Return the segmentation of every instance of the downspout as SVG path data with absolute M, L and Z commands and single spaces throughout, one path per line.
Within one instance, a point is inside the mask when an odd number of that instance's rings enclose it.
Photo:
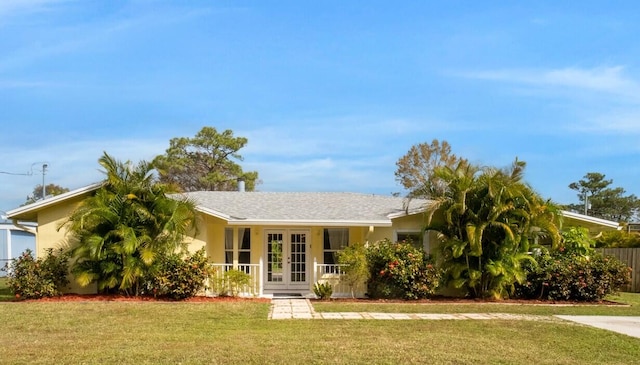
M 37 229 L 35 230 L 31 227 L 26 226 L 22 224 L 16 219 L 12 219 L 12 221 L 13 225 L 27 232 L 31 233 L 35 235 L 37 234 Z

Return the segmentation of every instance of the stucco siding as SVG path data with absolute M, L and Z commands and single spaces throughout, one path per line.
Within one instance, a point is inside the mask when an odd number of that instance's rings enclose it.
M 62 247 L 66 247 L 67 243 L 66 239 L 67 231 L 66 226 L 61 225 L 65 223 L 69 216 L 78 205 L 78 200 L 64 204 L 60 204 L 49 207 L 39 212 L 38 217 L 38 225 L 36 239 L 36 248 L 38 256 L 41 257 L 45 254 L 45 250 L 51 248 L 55 249 Z

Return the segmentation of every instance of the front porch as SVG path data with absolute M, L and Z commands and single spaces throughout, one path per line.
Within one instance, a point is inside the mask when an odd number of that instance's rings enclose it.
M 351 288 L 341 280 L 344 274 L 342 269 L 343 265 L 333 264 L 319 264 L 315 259 L 310 272 L 302 272 L 305 283 L 304 287 L 283 290 L 271 289 L 265 284 L 270 278 L 261 259 L 259 264 L 225 264 L 215 263 L 209 264 L 213 272 L 206 284 L 204 295 L 208 296 L 227 295 L 236 294 L 242 297 L 251 297 L 272 298 L 279 295 L 301 296 L 308 298 L 314 298 L 313 287 L 314 283 L 330 283 L 333 288 L 333 297 L 351 297 Z M 244 277 L 240 280 L 234 279 L 237 275 Z M 362 288 L 355 292 L 363 294 Z M 246 275 L 239 274 L 238 272 L 246 274 Z

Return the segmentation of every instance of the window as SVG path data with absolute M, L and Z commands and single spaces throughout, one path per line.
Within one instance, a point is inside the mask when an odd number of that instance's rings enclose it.
M 396 233 L 397 237 L 396 242 L 400 242 L 411 243 L 415 247 L 419 249 L 424 250 L 425 249 L 424 242 L 424 234 L 419 231 L 397 231 Z
M 250 264 L 250 238 L 251 240 L 250 228 L 237 228 L 238 236 L 238 264 Z M 233 233 L 234 229 L 230 228 L 225 228 L 225 264 L 233 264 Z
M 324 231 L 324 264 L 337 264 L 337 252 L 338 252 L 348 246 L 349 242 L 349 232 L 348 228 L 325 228 Z

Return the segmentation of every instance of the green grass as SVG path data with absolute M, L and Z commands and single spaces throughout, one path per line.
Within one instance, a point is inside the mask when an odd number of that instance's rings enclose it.
M 12 291 L 7 287 L 8 278 L 4 277 L 0 277 L 0 301 L 8 301 L 13 299 L 14 297 L 11 292 Z
M 631 316 L 640 316 L 640 293 L 621 293 L 617 296 L 612 296 L 607 299 L 626 304 L 628 306 L 611 306 L 587 304 L 570 306 L 517 304 L 493 303 L 463 304 L 439 303 L 435 302 L 427 303 L 384 303 L 372 301 L 352 302 L 336 300 L 328 302 L 314 302 L 314 309 L 319 312 L 363 312 L 402 313 L 502 313 L 548 315 L 608 315 Z
M 354 364 L 427 363 L 452 364 L 629 364 L 640 358 L 640 339 L 553 319 L 543 321 L 415 320 L 395 321 L 365 320 L 267 320 L 269 303 L 243 302 L 232 303 L 76 302 L 13 302 L 0 304 L 0 363 L 57 364 L 98 363 L 147 364 L 244 364 L 335 363 Z

